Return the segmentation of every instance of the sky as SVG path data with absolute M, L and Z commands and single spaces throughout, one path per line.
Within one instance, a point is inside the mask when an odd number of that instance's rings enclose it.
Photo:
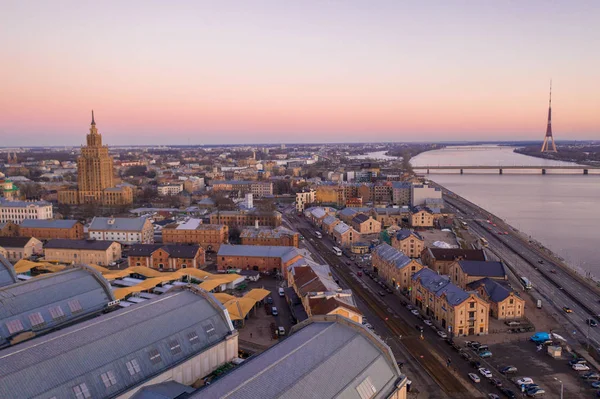
M 409 1 L 302 0 L 186 1 L 37 1 L 0 0 L 0 146 L 82 145 L 89 128 L 91 108 L 95 111 L 97 125 L 107 145 L 414 141 L 543 139 L 546 125 L 549 83 L 553 80 L 553 128 L 556 139 L 600 139 L 600 1 Z

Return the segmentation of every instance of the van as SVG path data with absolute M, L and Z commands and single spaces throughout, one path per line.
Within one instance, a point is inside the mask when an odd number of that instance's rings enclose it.
M 283 297 L 285 295 L 284 290 L 283 288 L 279 288 L 278 291 L 280 297 Z

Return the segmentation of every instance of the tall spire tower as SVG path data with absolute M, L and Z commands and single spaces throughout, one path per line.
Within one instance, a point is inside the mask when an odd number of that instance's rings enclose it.
M 551 94 L 552 80 L 550 83 L 550 91 L 549 102 L 548 117 L 546 133 L 541 150 L 542 153 L 552 152 L 556 153 L 557 151 L 555 143 L 552 132 L 551 121 Z

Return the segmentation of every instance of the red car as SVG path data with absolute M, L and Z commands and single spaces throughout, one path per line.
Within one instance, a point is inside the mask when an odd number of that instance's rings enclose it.
M 358 271 L 357 274 L 358 277 L 362 277 L 363 273 L 360 271 Z

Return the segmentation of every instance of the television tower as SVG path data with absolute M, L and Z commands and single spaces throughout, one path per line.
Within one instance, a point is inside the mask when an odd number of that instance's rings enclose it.
M 548 119 L 546 133 L 542 146 L 541 151 L 543 153 L 547 153 L 551 152 L 556 153 L 557 151 L 555 143 L 552 132 L 551 121 L 551 92 L 552 80 L 550 83 L 550 93 L 549 102 Z

